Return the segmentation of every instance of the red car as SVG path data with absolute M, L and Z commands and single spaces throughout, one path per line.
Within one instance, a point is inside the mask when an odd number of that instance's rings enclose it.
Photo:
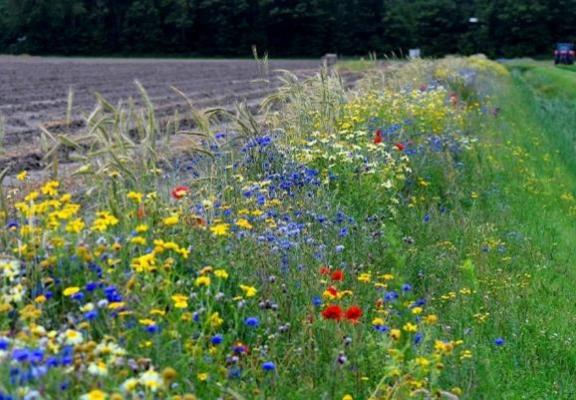
M 560 64 L 565 64 L 569 65 L 574 64 L 575 53 L 574 48 L 574 44 L 570 43 L 558 43 L 554 52 L 554 59 L 555 65 Z

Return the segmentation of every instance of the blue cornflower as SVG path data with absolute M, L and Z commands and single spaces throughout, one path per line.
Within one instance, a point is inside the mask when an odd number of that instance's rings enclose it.
M 74 300 L 80 301 L 84 299 L 85 296 L 83 292 L 79 292 L 75 293 L 70 297 Z
M 12 353 L 12 359 L 19 362 L 24 362 L 28 361 L 31 355 L 28 349 L 14 349 Z
M 44 357 L 44 350 L 40 349 L 42 348 L 36 348 L 38 349 L 33 349 L 30 353 L 30 362 L 34 363 L 38 363 L 42 361 Z
M 59 365 L 59 361 L 58 358 L 54 357 L 50 357 L 46 359 L 45 365 L 49 368 L 54 368 L 58 366 Z
M 414 335 L 414 339 L 413 340 L 415 345 L 417 345 L 421 343 L 423 339 L 424 335 L 422 333 L 418 332 Z
M 494 340 L 494 344 L 497 346 L 502 346 L 506 343 L 505 342 L 504 338 L 500 337 L 499 337 Z
M 411 285 L 407 283 L 402 285 L 402 291 L 404 292 L 408 292 L 412 290 L 412 286 Z
M 320 297 L 321 296 L 314 296 L 312 300 L 312 304 L 316 307 L 320 307 L 322 305 L 322 301 Z
M 258 317 L 247 317 L 245 320 L 245 324 L 250 327 L 258 327 L 260 323 Z
M 156 324 L 150 324 L 145 327 L 145 330 L 149 333 L 153 334 L 158 332 L 160 331 L 160 327 Z
M 211 338 L 211 342 L 213 345 L 217 345 L 223 342 L 223 336 L 220 334 L 216 334 Z
M 416 300 L 411 307 L 421 307 L 425 305 L 426 304 L 426 300 L 422 298 Z
M 85 285 L 85 290 L 89 292 L 91 292 L 98 288 L 98 283 L 96 282 L 90 282 Z
M 390 291 L 385 294 L 384 299 L 386 301 L 393 301 L 397 299 L 398 299 L 399 296 L 397 292 L 395 291 Z
M 18 222 L 14 220 L 9 220 L 6 226 L 6 230 L 7 228 L 8 230 L 18 228 L 19 224 Z
M 83 314 L 84 318 L 84 319 L 89 320 L 93 320 L 97 317 L 98 313 L 99 312 L 95 309 L 93 310 L 91 310 Z
M 268 361 L 263 363 L 262 367 L 264 371 L 273 371 L 277 368 L 276 367 L 273 361 Z

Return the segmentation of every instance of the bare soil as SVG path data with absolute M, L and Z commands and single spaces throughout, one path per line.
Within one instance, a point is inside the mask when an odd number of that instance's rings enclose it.
M 184 101 L 170 87 L 176 87 L 187 95 L 198 108 L 215 107 L 228 107 L 239 101 L 255 103 L 275 90 L 279 84 L 275 70 L 286 69 L 301 75 L 311 74 L 320 67 L 320 60 L 284 60 L 270 61 L 268 65 L 269 74 L 265 73 L 255 60 L 190 60 L 57 58 L 0 56 L 0 112 L 5 124 L 4 153 L 0 158 L 0 167 L 8 164 L 16 168 L 37 169 L 41 167 L 38 140 L 40 136 L 39 124 L 54 129 L 65 122 L 68 93 L 71 88 L 74 93 L 73 119 L 80 130 L 83 114 L 91 111 L 95 104 L 95 93 L 99 93 L 113 104 L 133 97 L 137 103 L 139 97 L 134 81 L 138 80 L 143 84 L 160 115 L 171 115 L 177 110 L 185 107 Z M 262 78 L 270 79 L 271 84 L 262 84 Z

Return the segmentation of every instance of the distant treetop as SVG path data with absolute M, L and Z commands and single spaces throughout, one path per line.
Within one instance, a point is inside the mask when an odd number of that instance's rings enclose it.
M 423 55 L 482 52 L 491 56 L 508 57 L 548 53 L 555 41 L 573 41 L 576 11 L 572 0 L 280 0 L 0 0 L 0 53 L 56 54 L 63 55 L 148 55 L 249 56 L 252 44 L 274 56 L 319 56 L 328 52 L 349 55 L 364 55 L 369 52 L 402 55 L 412 48 L 421 48 Z

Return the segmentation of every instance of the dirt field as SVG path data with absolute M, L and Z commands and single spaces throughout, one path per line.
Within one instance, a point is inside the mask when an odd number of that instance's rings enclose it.
M 240 100 L 254 102 L 270 93 L 278 82 L 268 86 L 253 81 L 263 77 L 255 60 L 167 60 L 145 59 L 85 59 L 0 56 L 0 115 L 4 118 L 6 134 L 3 142 L 7 152 L 0 160 L 0 164 L 6 164 L 8 159 L 37 157 L 37 140 L 39 136 L 39 124 L 56 125 L 65 118 L 68 92 L 71 87 L 74 93 L 73 119 L 81 120 L 83 113 L 91 111 L 95 103 L 94 93 L 98 92 L 113 104 L 120 100 L 139 96 L 133 81 L 138 80 L 144 85 L 160 114 L 170 114 L 185 103 L 169 86 L 175 86 L 191 98 L 197 107 L 229 106 Z M 302 74 L 309 74 L 320 66 L 320 60 L 287 60 L 269 62 L 269 70 L 286 69 Z

